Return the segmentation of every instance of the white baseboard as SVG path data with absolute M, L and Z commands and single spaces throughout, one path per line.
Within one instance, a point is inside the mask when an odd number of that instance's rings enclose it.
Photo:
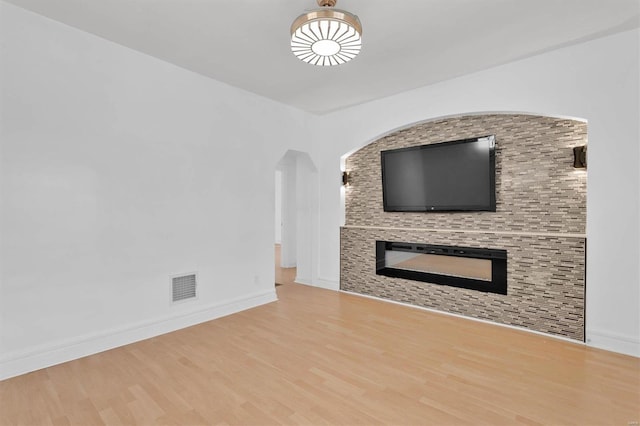
M 338 281 L 322 278 L 318 278 L 315 283 L 316 286 L 319 287 L 331 290 L 335 290 L 338 291 L 340 286 Z
M 586 331 L 586 337 L 587 345 L 593 347 L 629 355 L 640 358 L 640 340 L 636 337 L 618 334 L 596 329 L 592 329 L 588 327 Z
M 447 312 L 382 298 L 362 294 L 353 292 L 340 290 L 341 292 L 358 296 L 401 305 L 409 307 L 442 314 L 495 325 L 515 329 L 566 341 L 578 344 L 583 344 L 587 346 L 632 356 L 640 358 L 640 339 L 625 335 L 607 332 L 602 330 L 588 328 L 585 332 L 586 338 L 586 343 L 568 338 L 551 334 L 541 332 L 521 327 L 509 325 Z
M 306 277 L 296 276 L 294 280 L 295 283 L 300 284 L 311 286 L 313 286 L 312 280 L 311 279 Z
M 314 281 L 310 280 L 312 279 L 296 277 L 294 281 L 295 283 L 300 284 L 331 290 L 339 290 L 339 284 L 335 282 L 327 280 L 321 279 L 317 279 Z
M 205 306 L 193 311 L 145 321 L 119 328 L 35 347 L 25 350 L 4 355 L 0 359 L 0 381 L 9 378 L 118 347 L 198 324 L 278 300 L 274 289 L 269 291 L 229 300 L 213 305 Z
M 565 341 L 571 343 L 581 345 L 585 345 L 584 342 L 557 335 L 550 334 L 513 325 L 505 324 L 483 319 L 452 313 L 431 308 L 424 307 L 403 302 L 400 302 L 393 300 L 342 290 L 339 291 L 343 293 L 352 295 L 376 300 L 422 310 L 435 313 L 459 318 L 472 321 L 479 322 L 526 332 L 552 338 Z

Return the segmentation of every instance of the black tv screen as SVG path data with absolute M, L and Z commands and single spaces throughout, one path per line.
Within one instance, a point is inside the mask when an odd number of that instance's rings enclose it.
M 464 211 L 496 211 L 495 190 L 495 139 L 493 135 L 479 138 L 460 140 L 385 151 L 381 151 L 383 199 L 384 211 L 397 212 Z

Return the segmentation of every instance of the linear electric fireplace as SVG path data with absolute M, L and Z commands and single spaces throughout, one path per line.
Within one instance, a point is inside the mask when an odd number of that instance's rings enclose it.
M 376 241 L 376 274 L 407 279 L 501 294 L 507 294 L 507 250 L 483 248 L 475 248 L 414 243 L 381 241 Z

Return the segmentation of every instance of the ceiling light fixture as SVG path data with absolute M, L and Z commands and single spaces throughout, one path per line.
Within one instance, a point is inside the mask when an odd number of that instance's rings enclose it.
M 314 65 L 323 66 L 332 66 L 346 63 L 357 56 L 361 48 L 361 42 L 362 26 L 357 16 L 343 10 L 333 9 L 337 0 L 316 0 L 320 8 L 301 15 L 291 25 L 291 49 L 294 55 L 304 62 Z

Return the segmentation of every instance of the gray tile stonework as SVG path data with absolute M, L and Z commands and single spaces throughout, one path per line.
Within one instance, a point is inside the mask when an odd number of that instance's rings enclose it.
M 524 115 L 495 114 L 453 118 L 420 124 L 384 137 L 367 145 L 347 158 L 345 169 L 351 171 L 351 184 L 346 190 L 346 225 L 392 227 L 463 229 L 478 229 L 495 231 L 584 233 L 586 220 L 586 172 L 573 170 L 573 147 L 586 144 L 587 132 L 586 123 L 573 120 Z M 423 213 L 383 212 L 380 158 L 380 151 L 482 136 L 496 135 L 496 212 Z
M 341 289 L 439 310 L 526 328 L 579 340 L 584 339 L 584 301 L 585 239 L 577 237 L 528 236 L 462 232 L 444 232 L 354 227 L 341 229 Z M 379 275 L 375 273 L 375 240 L 464 246 L 469 247 L 506 249 L 508 254 L 507 267 L 508 295 L 502 295 Z
M 572 147 L 585 144 L 587 135 L 586 123 L 573 120 L 517 114 L 491 114 L 457 117 L 424 123 L 393 133 L 370 144 L 351 155 L 346 162 L 346 169 L 351 171 L 351 184 L 345 191 L 346 227 L 341 230 L 341 289 L 535 330 L 580 340 L 584 338 L 585 250 L 586 172 L 572 169 Z M 390 149 L 476 137 L 496 135 L 496 188 L 497 212 L 449 213 L 411 213 L 383 212 L 379 151 Z M 375 275 L 375 239 L 380 240 L 495 248 L 508 250 L 508 295 L 501 295 Z

